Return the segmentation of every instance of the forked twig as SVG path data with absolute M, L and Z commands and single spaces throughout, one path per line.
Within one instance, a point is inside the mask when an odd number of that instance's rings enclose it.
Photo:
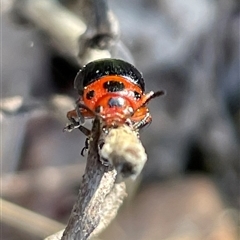
M 107 167 L 102 164 L 99 159 L 98 150 L 98 141 L 101 133 L 100 130 L 100 123 L 98 119 L 96 119 L 93 124 L 92 135 L 90 141 L 90 145 L 86 168 L 80 188 L 78 198 L 74 206 L 67 226 L 61 239 L 63 240 L 72 239 L 89 239 L 90 235 L 94 233 L 94 230 L 98 228 L 100 221 L 102 218 L 104 204 L 106 199 L 112 191 L 114 186 L 116 175 L 116 171 L 111 167 Z M 123 195 L 125 196 L 125 190 L 123 186 L 121 189 Z
M 82 49 L 82 45 L 84 47 L 86 42 L 84 39 L 84 44 L 81 44 L 81 40 L 79 43 L 79 37 L 83 36 L 87 28 L 86 23 L 76 15 L 69 10 L 57 1 L 41 0 L 19 0 L 15 1 L 14 8 L 13 7 L 14 13 L 20 16 L 34 24 L 45 33 L 50 37 L 53 46 L 61 53 L 72 61 L 77 64 L 83 65 L 93 60 L 102 58 L 111 57 L 110 53 L 108 49 L 92 48 L 88 48 L 87 54 L 79 58 L 78 54 L 80 50 L 83 54 L 86 49 Z
M 49 237 L 45 240 L 63 239 L 61 240 L 89 240 L 96 236 L 107 227 L 110 222 L 114 219 L 126 195 L 125 182 L 123 181 L 127 177 L 135 177 L 139 174 L 147 159 L 145 151 L 138 137 L 138 134 L 129 127 L 124 125 L 117 128 L 113 128 L 106 134 L 101 131 L 100 121 L 96 118 L 93 124 L 92 135 L 90 141 L 90 145 L 86 168 L 80 188 L 79 194 L 76 202 L 74 206 L 67 226 L 63 234 L 60 232 Z M 106 166 L 101 162 L 103 157 L 109 161 L 110 165 Z M 105 142 L 101 150 L 98 143 L 103 141 Z M 120 174 L 122 178 L 118 178 Z
M 83 239 L 81 240 L 89 239 L 107 225 L 111 220 L 107 220 L 109 217 L 109 212 L 111 213 L 115 212 L 114 217 L 126 194 L 125 189 L 125 184 L 123 183 L 117 186 L 114 185 L 117 173 L 115 169 L 111 167 L 107 167 L 101 164 L 98 153 L 98 142 L 100 135 L 100 122 L 96 119 L 93 124 L 92 132 L 92 136 L 90 140 L 89 152 L 87 162 L 85 173 L 82 180 L 78 197 L 73 209 L 66 228 L 61 239 L 64 240 L 69 239 Z M 60 239 L 55 235 L 54 235 L 46 239 Z M 111 211 L 104 211 L 108 208 Z

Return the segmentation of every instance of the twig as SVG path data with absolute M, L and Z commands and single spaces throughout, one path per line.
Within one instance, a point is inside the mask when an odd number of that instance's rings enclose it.
M 119 29 L 118 22 L 113 13 L 109 9 L 107 0 L 97 0 L 99 1 L 91 0 L 77 0 L 75 4 L 78 14 L 83 17 L 84 21 L 86 22 L 87 28 L 85 32 L 80 36 L 79 41 L 79 55 L 80 59 L 87 59 L 91 58 L 90 56 L 93 49 L 104 50 L 108 50 L 111 52 L 112 49 L 116 44 L 119 39 Z
M 84 174 L 77 201 L 74 206 L 67 226 L 61 239 L 63 240 L 70 239 L 82 239 L 80 240 L 90 239 L 90 235 L 95 235 L 94 231 L 101 232 L 101 225 L 105 226 L 109 221 L 105 219 L 105 223 L 102 222 L 104 213 L 107 217 L 106 211 L 104 212 L 105 204 L 107 204 L 112 211 L 114 208 L 116 213 L 125 195 L 125 184 L 121 183 L 118 187 L 114 186 L 115 180 L 117 173 L 113 167 L 107 167 L 101 164 L 98 153 L 98 142 L 100 135 L 100 125 L 99 120 L 96 119 L 93 124 L 92 135 L 86 169 Z
M 96 236 L 107 227 L 110 222 L 115 218 L 118 210 L 121 205 L 126 194 L 125 183 L 123 180 L 128 177 L 134 177 L 138 176 L 146 161 L 146 153 L 138 137 L 138 134 L 129 127 L 124 125 L 117 128 L 110 129 L 107 133 L 101 131 L 101 127 L 98 119 L 96 119 L 93 124 L 91 140 L 87 164 L 77 201 L 73 208 L 68 224 L 61 239 L 64 240 L 89 240 Z M 46 239 L 48 240 L 59 239 L 62 233 L 60 232 Z M 104 166 L 103 162 L 109 161 L 110 166 Z M 101 143 L 104 143 L 101 149 L 100 150 Z
M 18 199 L 23 198 L 33 192 L 45 195 L 61 190 L 63 191 L 68 189 L 72 186 L 77 182 L 79 182 L 79 178 L 84 174 L 85 163 L 80 163 L 82 164 L 77 164 L 59 167 L 48 167 L 41 169 L 28 170 L 13 174 L 13 173 L 4 174 L 0 179 L 1 183 L 1 191 L 2 197 L 10 199 Z M 52 181 L 52 185 L 48 183 L 50 182 L 46 182 L 46 176 L 51 176 L 57 181 Z
M 53 46 L 61 53 L 75 63 L 81 66 L 91 61 L 103 58 L 107 58 L 111 57 L 124 59 L 130 62 L 134 62 L 130 52 L 129 51 L 119 38 L 119 28 L 117 19 L 109 8 L 106 0 L 97 1 L 91 0 L 79 0 L 74 2 L 71 10 L 61 4 L 57 1 L 41 0 L 17 0 L 14 5 L 13 12 L 15 15 L 27 20 L 35 25 L 45 33 L 52 41 Z
M 0 217 L 1 222 L 5 223 L 8 225 L 24 231 L 29 233 L 33 236 L 38 236 L 39 238 L 43 238 L 47 236 L 53 232 L 63 228 L 65 226 L 64 225 L 48 218 L 40 215 L 29 210 L 23 208 L 0 198 L 1 214 L 1 219 Z
M 95 59 L 110 57 L 110 54 L 108 50 L 94 49 L 90 50 L 88 55 L 89 59 L 79 59 L 78 55 L 79 49 L 79 45 L 78 40 L 85 31 L 86 29 L 86 23 L 77 16 L 56 1 L 42 0 L 17 0 L 14 6 L 14 13 L 28 20 L 36 25 L 40 29 L 46 33 L 51 39 L 55 47 L 64 55 L 72 60 L 76 63 L 84 64 Z

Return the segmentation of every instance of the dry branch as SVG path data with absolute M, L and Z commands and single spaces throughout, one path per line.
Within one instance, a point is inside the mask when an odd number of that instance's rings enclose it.
M 18 0 L 14 6 L 14 13 L 23 18 L 26 19 L 35 25 L 50 37 L 53 45 L 58 51 L 74 62 L 83 65 L 89 62 L 97 59 L 111 57 L 110 48 L 116 43 L 118 34 L 118 26 L 117 21 L 111 11 L 107 7 L 103 8 L 96 1 L 89 4 L 89 0 L 83 3 L 88 5 L 87 13 L 92 14 L 88 18 L 95 17 L 94 11 L 97 11 L 101 15 L 105 17 L 98 18 L 97 20 L 102 22 L 101 26 L 93 26 L 91 21 L 89 22 L 80 18 L 57 1 L 41 0 Z M 87 8 L 80 8 L 79 11 L 82 11 Z M 101 34 L 102 38 L 98 39 Z
M 14 204 L 2 199 L 0 199 L 1 211 L 1 219 L 0 217 L 1 222 L 21 230 L 27 232 L 33 236 L 38 236 L 39 238 L 43 238 L 47 236 L 53 232 L 63 228 L 63 224 L 57 222 L 46 217 L 40 215 L 31 211 Z
M 115 169 L 111 167 L 107 167 L 101 164 L 98 153 L 98 141 L 101 133 L 100 130 L 100 122 L 96 119 L 93 124 L 92 135 L 87 163 L 86 170 L 81 184 L 79 193 L 77 201 L 74 206 L 67 226 L 61 239 L 63 240 L 72 239 L 82 239 L 80 240 L 90 239 L 90 235 L 94 234 L 94 230 L 98 228 L 100 223 L 103 219 L 103 208 L 105 204 L 106 199 L 112 191 L 114 187 L 115 180 L 117 173 Z M 119 195 L 126 196 L 124 185 L 119 189 L 121 193 L 116 194 L 119 200 Z M 111 207 L 116 201 L 114 197 L 109 197 L 108 203 Z M 119 207 L 122 201 L 119 201 L 117 207 L 114 207 L 115 209 Z
M 78 51 L 78 38 L 83 34 L 86 29 L 85 23 L 75 16 L 69 11 L 56 1 L 40 0 L 33 1 L 29 0 L 22 0 L 16 1 L 15 8 L 15 12 L 19 15 L 33 23 L 40 29 L 44 31 L 48 36 L 50 36 L 57 48 L 62 51 L 65 55 L 70 57 L 76 60 Z
M 29 195 L 32 192 L 43 194 L 48 194 L 52 192 L 56 192 L 60 190 L 65 190 L 70 188 L 77 182 L 79 182 L 80 177 L 84 174 L 85 163 L 77 164 L 68 166 L 56 167 L 48 167 L 41 169 L 37 169 L 19 172 L 14 174 L 12 173 L 5 174 L 0 178 L 1 184 L 1 193 L 4 198 L 13 199 L 19 199 Z M 50 183 L 46 180 L 46 176 L 50 176 L 55 180 Z
M 96 236 L 107 227 L 110 222 L 114 219 L 126 195 L 126 188 L 124 180 L 128 177 L 136 177 L 140 172 L 146 161 L 146 153 L 139 139 L 138 134 L 129 127 L 124 125 L 110 130 L 106 133 L 102 131 L 99 120 L 96 118 L 93 124 L 92 135 L 90 141 L 90 146 L 86 169 L 80 188 L 78 198 L 74 206 L 67 226 L 61 239 L 64 240 L 89 240 Z M 62 232 L 60 232 L 46 239 L 47 240 L 60 239 Z M 103 156 L 106 157 L 110 164 L 109 166 L 105 166 L 102 161 Z M 99 149 L 100 143 L 104 142 L 103 147 Z

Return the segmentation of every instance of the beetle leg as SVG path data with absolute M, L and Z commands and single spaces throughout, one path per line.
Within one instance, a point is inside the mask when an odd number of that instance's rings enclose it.
M 150 100 L 159 96 L 165 95 L 166 94 L 165 91 L 161 90 L 156 92 L 151 91 L 144 96 L 145 98 L 145 100 L 143 100 L 143 103 L 139 108 L 147 104 Z
M 134 126 L 134 125 L 130 118 L 127 118 L 125 122 L 126 125 L 134 129 L 135 129 Z
M 85 121 L 85 119 L 83 115 L 80 110 L 79 105 L 77 104 L 75 109 L 79 122 L 80 125 L 83 125 Z
M 133 128 L 134 130 L 138 130 L 144 127 L 152 122 L 152 118 L 150 114 L 148 112 L 145 117 L 141 120 L 133 124 Z
M 81 155 L 84 156 L 85 156 L 85 154 L 89 149 L 89 145 L 91 134 L 91 130 L 90 130 L 85 127 L 81 125 L 79 128 L 79 129 L 83 134 L 87 136 L 85 141 L 85 145 L 81 151 Z
M 84 157 L 86 152 L 88 151 L 89 147 L 89 137 L 87 137 L 85 141 L 85 145 L 81 151 L 81 155 Z
M 70 123 L 66 125 L 66 127 L 62 130 L 64 131 L 71 132 L 73 129 L 81 127 L 80 126 L 80 122 L 77 120 L 75 119 L 79 119 L 78 118 L 76 110 L 77 109 L 73 110 L 72 110 L 67 113 L 67 118 L 69 119 Z
M 92 115 L 94 116 L 94 114 L 90 109 L 80 102 L 76 102 L 76 106 L 74 110 L 72 110 L 67 113 L 67 118 L 69 119 L 70 123 L 64 128 L 64 132 L 65 131 L 71 132 L 74 129 L 79 128 L 84 124 L 85 120 L 85 116 L 88 117 Z M 83 133 L 86 135 L 84 131 Z
M 91 134 L 91 130 L 90 130 L 87 128 L 81 125 L 80 124 L 79 129 L 83 134 L 89 138 Z

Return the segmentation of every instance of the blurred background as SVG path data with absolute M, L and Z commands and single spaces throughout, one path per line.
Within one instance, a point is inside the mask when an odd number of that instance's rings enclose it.
M 163 98 L 158 98 L 150 102 L 150 109 L 153 119 L 152 124 L 141 131 L 141 139 L 149 157 L 140 180 L 132 184 L 129 195 L 115 220 L 102 235 L 99 239 L 134 240 L 224 240 L 238 239 L 240 198 L 240 78 L 240 5 L 238 0 L 120 0 L 109 0 L 109 6 L 118 21 L 120 34 L 115 38 L 121 41 L 116 44 L 115 55 L 133 62 L 144 75 L 147 91 L 161 89 L 167 90 L 167 95 Z M 37 18 L 33 18 L 38 11 L 28 6 L 30 1 L 14 1 L 2 0 L 1 7 L 1 138 L 1 192 L 4 199 L 56 221 L 56 232 L 60 222 L 66 224 L 77 195 L 86 160 L 80 154 L 86 138 L 78 131 L 64 134 L 63 129 L 67 122 L 66 113 L 73 108 L 77 95 L 73 88 L 73 80 L 81 65 L 90 58 L 80 53 L 80 60 L 76 61 L 78 52 L 74 47 L 70 38 L 60 42 L 56 36 L 60 32 L 63 37 L 76 32 L 77 37 L 85 32 L 84 24 L 80 29 L 72 27 L 71 22 L 81 14 L 82 10 L 75 0 L 49 1 L 50 12 Z M 2 239 L 40 239 L 51 232 L 41 233 L 31 232 L 30 228 L 34 228 L 35 220 L 31 219 L 32 223 L 31 227 L 19 227 L 12 218 L 2 217 Z M 54 25 L 52 21 L 59 9 L 53 6 L 60 6 L 68 11 L 69 26 Z M 82 18 L 86 24 L 86 13 Z M 16 219 L 19 214 L 16 209 Z

